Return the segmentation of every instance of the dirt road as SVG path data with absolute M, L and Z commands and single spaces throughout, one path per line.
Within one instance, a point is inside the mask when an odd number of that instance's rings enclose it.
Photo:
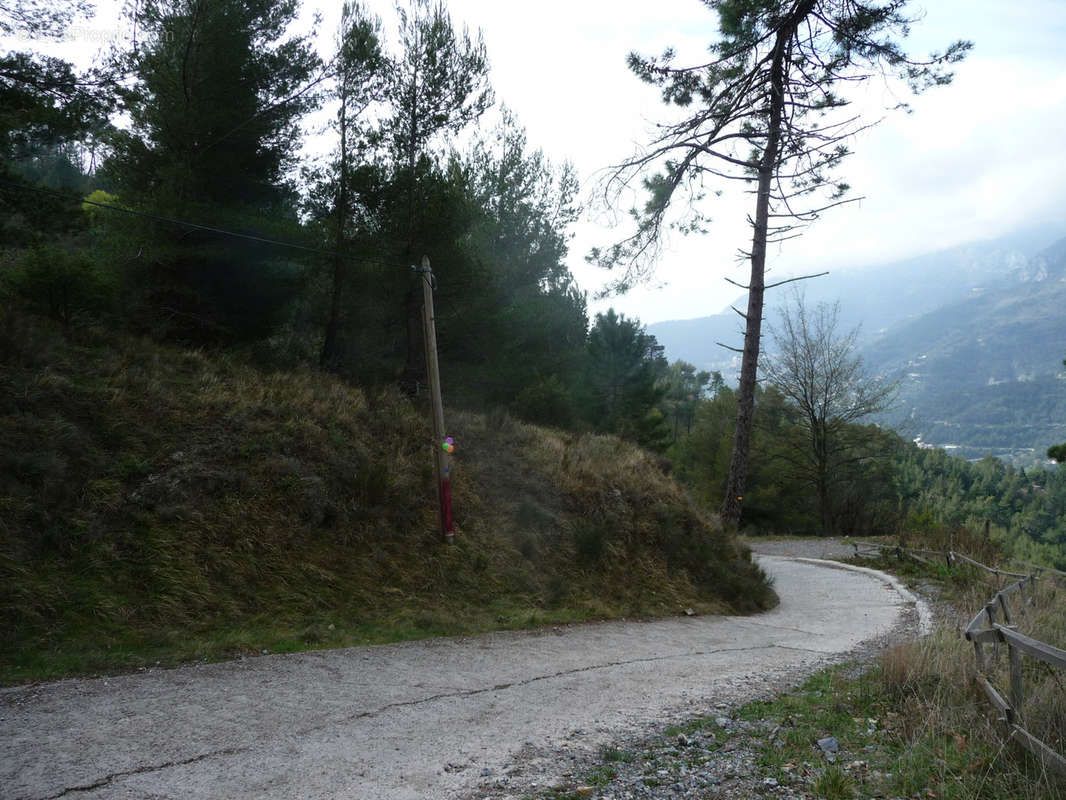
M 418 800 L 458 796 L 508 769 L 523 751 L 548 746 L 594 747 L 619 732 L 636 730 L 674 715 L 700 713 L 774 681 L 793 678 L 896 627 L 913 611 L 913 599 L 886 577 L 808 560 L 761 556 L 783 601 L 775 611 L 752 617 L 712 617 L 592 624 L 562 629 L 299 654 L 93 680 L 74 680 L 0 691 L 0 797 L 5 800 L 55 798 L 350 798 L 354 800 Z

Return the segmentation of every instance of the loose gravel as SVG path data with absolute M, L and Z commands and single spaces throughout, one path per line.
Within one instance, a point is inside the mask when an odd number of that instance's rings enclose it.
M 538 747 L 527 741 L 509 766 L 498 774 L 484 770 L 479 788 L 462 796 L 464 800 L 514 800 L 587 797 L 599 800 L 666 800 L 694 798 L 721 800 L 750 800 L 758 797 L 779 800 L 811 800 L 813 777 L 828 763 L 836 762 L 839 754 L 822 752 L 812 745 L 810 761 L 797 763 L 787 783 L 763 773 L 756 763 L 765 736 L 776 733 L 774 723 L 765 720 L 751 721 L 736 718 L 738 709 L 752 701 L 768 699 L 795 688 L 815 672 L 845 661 L 858 670 L 866 669 L 887 646 L 927 632 L 929 610 L 916 605 L 905 612 L 893 628 L 851 650 L 804 664 L 792 664 L 781 670 L 751 673 L 715 683 L 712 694 L 688 712 L 657 719 L 640 730 L 588 747 L 589 731 L 577 729 L 555 747 Z M 851 558 L 855 552 L 850 543 L 837 539 L 756 540 L 746 542 L 758 554 L 810 559 Z M 678 732 L 699 716 L 713 720 L 712 731 Z M 865 771 L 866 763 L 858 758 L 840 763 L 844 771 Z

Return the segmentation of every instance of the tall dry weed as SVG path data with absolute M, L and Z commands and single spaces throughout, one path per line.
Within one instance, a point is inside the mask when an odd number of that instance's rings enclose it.
M 1010 745 L 1008 732 L 976 682 L 975 647 L 960 634 L 958 625 L 941 625 L 930 637 L 889 647 L 880 657 L 884 689 L 898 699 L 900 733 L 908 741 L 908 757 L 899 772 L 920 783 L 922 770 L 940 769 L 959 787 L 959 797 L 1016 797 L 1056 799 L 1066 796 L 1066 783 L 1019 747 Z M 1066 753 L 1066 673 L 1025 657 L 1024 662 L 1024 699 L 1019 712 L 1023 726 L 1058 752 Z M 1061 647 L 1066 635 L 1066 610 L 1061 589 L 1042 582 L 1031 606 L 1021 604 L 1021 594 L 1011 595 L 1011 610 L 1017 629 L 1032 637 Z M 1006 644 L 984 646 L 988 679 L 1004 697 L 1010 697 L 1010 668 Z M 968 621 L 994 594 L 997 587 L 988 581 L 971 582 L 960 618 Z M 945 758 L 944 753 L 949 747 L 966 757 Z M 1023 794 L 1017 794 L 1021 786 L 1027 787 Z

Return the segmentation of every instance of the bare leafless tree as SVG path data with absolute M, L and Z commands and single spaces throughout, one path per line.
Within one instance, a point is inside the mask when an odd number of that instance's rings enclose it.
M 856 423 L 890 407 L 896 396 L 898 382 L 873 377 L 867 373 L 856 347 L 859 327 L 842 334 L 838 329 L 839 304 L 820 303 L 812 310 L 807 308 L 801 295 L 797 292 L 782 310 L 780 321 L 771 327 L 773 347 L 763 365 L 765 380 L 779 391 L 797 408 L 802 445 L 783 453 L 794 475 L 815 491 L 823 533 L 833 533 L 834 486 L 843 481 L 864 462 L 876 456 Z

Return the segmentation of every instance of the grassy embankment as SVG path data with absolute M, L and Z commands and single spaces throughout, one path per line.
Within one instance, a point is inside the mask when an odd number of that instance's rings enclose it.
M 649 454 L 611 437 L 567 434 L 517 423 L 507 417 L 448 412 L 449 433 L 457 440 L 454 501 L 460 534 L 449 548 L 438 541 L 430 432 L 423 411 L 393 392 L 363 392 L 317 371 L 261 373 L 236 357 L 169 348 L 91 328 L 72 331 L 9 308 L 0 315 L 0 684 L 257 653 L 331 647 L 623 616 L 755 611 L 777 600 L 745 549 L 700 514 Z
M 819 674 L 799 691 L 742 709 L 744 717 L 774 720 L 784 733 L 760 746 L 760 763 L 769 775 L 788 779 L 784 766 L 812 760 L 811 743 L 831 734 L 840 739 L 843 755 L 838 765 L 817 767 L 811 771 L 813 796 L 832 799 L 874 796 L 916 798 L 1061 800 L 1066 794 L 1066 784 L 1020 748 L 1005 744 L 1004 732 L 985 696 L 975 690 L 974 647 L 960 635 L 959 622 L 970 619 L 996 592 L 988 575 L 964 566 L 902 564 L 889 555 L 876 565 L 917 583 L 938 585 L 954 609 L 955 619 L 944 620 L 930 637 L 889 647 L 870 670 L 832 669 Z M 1026 659 L 1024 722 L 1027 729 L 1060 752 L 1066 752 L 1066 677 L 1037 662 Z M 1061 586 L 1043 582 L 1035 605 L 1018 624 L 1024 633 L 1060 647 L 1066 646 L 1066 607 Z M 1010 684 L 1006 648 L 997 653 L 994 683 L 1005 693 Z
M 975 690 L 975 663 L 973 647 L 959 632 L 958 622 L 972 617 L 996 591 L 986 576 L 966 567 L 901 565 L 890 556 L 877 565 L 917 582 L 938 584 L 956 610 L 956 619 L 944 621 L 929 638 L 897 644 L 885 651 L 871 669 L 859 672 L 838 668 L 821 673 L 797 692 L 763 703 L 752 704 L 740 712 L 748 718 L 767 718 L 782 726 L 783 737 L 761 744 L 759 764 L 771 775 L 787 776 L 784 766 L 812 760 L 811 742 L 830 734 L 841 740 L 842 757 L 837 765 L 819 765 L 811 770 L 813 796 L 831 799 L 874 796 L 968 800 L 1060 800 L 1066 796 L 1066 785 L 1020 748 L 1005 744 L 1004 732 L 985 696 Z M 1066 751 L 1066 690 L 1060 673 L 1027 659 L 1024 722 L 1026 728 L 1061 752 Z M 1066 618 L 1061 587 L 1044 583 L 1035 606 L 1019 624 L 1025 633 L 1061 647 L 1066 645 Z M 998 655 L 993 683 L 1005 692 L 1010 683 L 1005 647 Z
M 748 704 L 734 711 L 733 718 L 748 721 L 750 727 L 720 727 L 713 718 L 698 718 L 664 730 L 661 735 L 638 744 L 628 743 L 604 750 L 602 762 L 576 778 L 573 786 L 560 786 L 537 797 L 559 800 L 613 793 L 620 751 L 627 762 L 640 763 L 648 786 L 667 784 L 700 770 L 715 773 L 719 753 L 748 753 L 759 773 L 747 782 L 770 796 L 763 782 L 769 778 L 801 797 L 831 800 L 877 797 L 919 800 L 1061 800 L 1066 797 L 1066 780 L 1047 772 L 1026 751 L 1005 742 L 1004 733 L 983 693 L 976 692 L 974 648 L 958 631 L 997 591 L 987 574 L 964 566 L 922 565 L 886 556 L 880 562 L 860 562 L 893 572 L 914 585 L 934 586 L 953 610 L 931 636 L 889 647 L 871 664 L 837 666 L 817 673 L 797 690 Z M 1024 726 L 1060 753 L 1066 752 L 1066 675 L 1031 660 L 1026 660 Z M 1020 631 L 1061 648 L 1066 647 L 1066 591 L 1060 583 L 1042 581 L 1036 605 L 1019 622 Z M 981 556 L 985 563 L 998 564 L 996 544 L 975 533 L 945 530 L 911 545 L 943 550 L 949 546 Z M 1005 691 L 1010 682 L 1005 646 L 997 655 L 993 684 Z M 827 735 L 837 738 L 841 749 L 834 762 L 827 761 L 815 744 Z M 682 748 L 676 742 L 682 732 L 702 745 Z

